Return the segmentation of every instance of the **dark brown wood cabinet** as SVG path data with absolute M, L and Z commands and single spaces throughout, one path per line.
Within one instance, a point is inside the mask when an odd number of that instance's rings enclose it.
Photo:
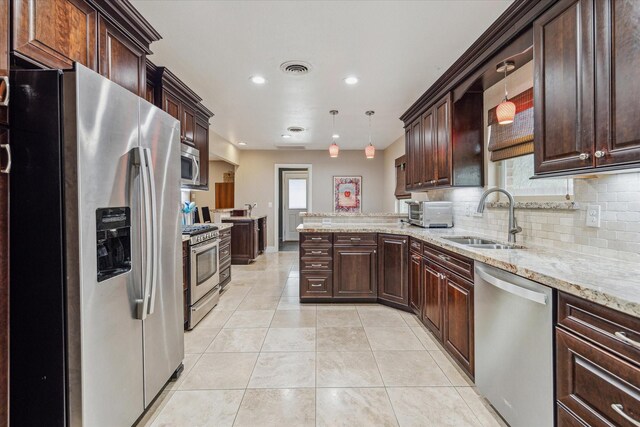
M 454 274 L 446 273 L 444 281 L 444 322 L 443 345 L 447 350 L 459 363 L 470 376 L 474 376 L 474 303 L 473 283 L 470 282 Z
M 534 103 L 535 173 L 542 173 L 572 170 L 591 167 L 593 163 L 594 129 L 593 0 L 562 0 L 534 22 Z
M 13 51 L 18 55 L 45 67 L 65 69 L 71 69 L 74 62 L 78 62 L 96 71 L 98 66 L 97 49 L 97 26 L 98 14 L 94 6 L 85 0 L 49 0 L 45 1 L 13 0 Z
M 396 199 L 406 199 L 411 197 L 411 193 L 407 192 L 406 185 L 406 170 L 407 156 L 403 155 L 395 160 L 396 181 L 396 185 L 394 193 Z
M 640 131 L 634 118 L 640 114 L 640 90 L 634 77 L 640 64 L 640 39 L 634 34 L 640 14 L 640 3 L 621 0 L 561 0 L 534 22 L 534 99 L 535 175 L 588 173 L 592 171 L 627 168 L 640 162 Z
M 558 425 L 562 427 L 578 425 L 607 426 L 632 426 L 640 423 L 640 319 L 561 292 L 558 296 L 558 309 L 556 333 L 556 394 L 558 410 Z
M 222 220 L 225 223 L 232 223 L 231 234 L 231 264 L 248 264 L 253 262 L 259 256 L 259 244 L 258 219 L 254 218 L 238 217 L 239 218 L 229 217 Z
M 146 79 L 154 88 L 153 98 L 155 105 L 162 109 L 170 115 L 180 121 L 181 143 L 187 144 L 198 149 L 200 157 L 200 185 L 182 185 L 186 188 L 198 190 L 209 190 L 209 121 L 214 114 L 201 103 L 202 99 L 166 67 L 157 66 L 146 60 Z M 152 95 L 147 95 L 150 99 Z
M 424 259 L 422 263 L 422 291 L 423 295 L 422 312 L 421 320 L 441 342 L 443 338 L 444 314 L 444 294 L 445 280 L 443 270 L 438 266 Z
M 209 147 L 209 120 L 213 115 L 213 113 L 201 104 L 198 104 L 198 108 L 195 122 L 194 137 L 193 141 L 195 146 L 199 151 L 201 157 L 200 168 L 200 182 L 199 189 L 204 190 L 208 190 L 209 186 L 209 163 L 208 159 Z
M 333 295 L 333 234 L 313 234 L 301 233 L 299 243 L 300 267 L 300 301 L 307 301 L 330 300 Z
M 409 264 L 409 307 L 417 316 L 421 317 L 422 313 L 422 304 L 423 300 L 422 293 L 422 256 L 412 251 L 411 250 Z
M 636 1 L 614 0 L 595 0 L 595 95 L 597 102 L 595 107 L 596 123 L 595 148 L 605 154 L 601 157 L 596 157 L 596 167 L 621 165 L 640 162 L 640 127 L 637 122 L 640 115 L 640 87 L 637 76 L 640 65 L 640 38 L 638 34 L 638 24 L 640 20 L 640 3 Z
M 451 93 L 447 93 L 407 126 L 405 146 L 407 155 L 406 188 L 411 191 L 423 191 L 431 188 L 457 186 L 481 186 L 483 182 L 483 166 L 482 93 L 467 94 L 454 104 Z
M 338 246 L 334 245 L 333 260 L 333 299 L 348 298 L 368 299 L 377 300 L 377 246 L 369 246 L 361 245 L 349 246 L 351 245 Z
M 106 77 L 137 95 L 141 97 L 146 97 L 146 52 L 132 41 L 121 31 L 113 24 L 101 16 L 98 16 L 98 36 L 99 70 L 102 75 Z
M 258 253 L 261 254 L 265 252 L 267 245 L 268 241 L 267 226 L 267 216 L 258 218 L 257 222 L 258 228 Z
M 409 276 L 408 272 L 409 266 L 409 250 L 408 237 L 385 234 L 378 234 L 378 298 L 393 303 L 399 304 L 406 307 L 409 302 Z

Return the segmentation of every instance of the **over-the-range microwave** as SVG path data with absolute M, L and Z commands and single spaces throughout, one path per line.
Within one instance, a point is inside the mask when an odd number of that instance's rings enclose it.
M 198 186 L 200 183 L 200 157 L 199 150 L 183 143 L 181 145 L 181 184 L 184 186 Z
M 448 228 L 453 227 L 453 207 L 452 202 L 432 201 L 421 201 L 419 202 L 407 202 L 409 213 L 409 221 L 411 224 L 426 228 Z

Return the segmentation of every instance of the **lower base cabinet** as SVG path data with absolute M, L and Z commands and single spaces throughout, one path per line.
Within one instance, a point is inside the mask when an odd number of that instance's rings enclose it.
M 556 329 L 556 391 L 558 426 L 640 426 L 640 343 L 640 320 L 570 295 L 560 293 L 558 301 L 558 325 Z
M 453 274 L 447 274 L 444 283 L 444 322 L 443 344 L 446 349 L 473 378 L 474 375 L 474 292 L 473 283 L 470 282 Z
M 383 301 L 404 306 L 408 306 L 409 300 L 408 272 L 409 266 L 408 258 L 409 252 L 408 237 L 385 234 L 378 235 L 378 298 Z
M 425 259 L 422 263 L 422 292 L 423 298 L 421 320 L 441 342 L 443 338 L 444 308 L 443 306 L 444 300 L 443 296 L 444 292 L 444 276 L 441 268 L 430 262 Z
M 421 284 L 422 276 L 422 259 L 421 255 L 411 252 L 409 259 L 409 299 L 408 303 L 409 307 L 417 316 L 421 316 L 422 310 L 422 288 Z
M 366 299 L 377 300 L 377 246 L 335 246 L 333 254 L 334 275 L 333 286 L 333 299 L 350 298 Z

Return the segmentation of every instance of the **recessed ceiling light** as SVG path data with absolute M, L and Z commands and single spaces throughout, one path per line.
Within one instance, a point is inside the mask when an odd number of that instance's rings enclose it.
M 359 81 L 357 77 L 353 76 L 350 76 L 346 78 L 345 77 L 344 82 L 349 85 L 353 85 L 357 83 Z
M 243 141 L 239 142 L 238 141 L 238 145 L 242 146 L 246 146 L 247 145 L 246 142 L 241 142 Z
M 260 85 L 266 83 L 266 79 L 264 77 L 257 75 L 255 75 L 250 78 L 253 83 L 256 84 Z
M 287 134 L 282 134 L 282 136 L 281 134 L 282 138 L 287 139 L 291 138 L 291 135 Z
M 333 134 L 332 137 L 333 139 L 337 139 L 340 138 L 340 135 L 336 133 L 337 134 Z

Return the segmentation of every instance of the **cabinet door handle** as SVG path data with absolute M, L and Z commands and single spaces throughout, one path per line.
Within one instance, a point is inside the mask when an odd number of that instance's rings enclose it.
M 590 154 L 588 153 L 582 153 L 579 155 L 579 159 L 585 161 L 583 160 L 588 160 L 590 158 Z
M 323 285 L 321 284 L 311 284 L 311 287 L 320 287 Z
M 626 344 L 638 349 L 640 349 L 640 342 L 638 342 L 628 337 L 625 332 L 615 332 L 614 335 Z
M 0 79 L 0 88 L 4 85 L 5 89 L 4 94 L 4 98 L 0 99 L 0 106 L 4 106 L 5 107 L 9 105 L 9 96 L 10 92 L 9 77 L 7 76 L 1 76 Z
M 602 158 L 605 157 L 606 153 L 607 152 L 603 150 L 602 150 L 595 151 L 594 156 L 594 157 L 598 158 Z
M 640 422 L 634 419 L 625 412 L 624 413 L 624 408 L 622 404 L 617 404 L 613 403 L 615 404 L 611 404 L 611 408 L 617 413 L 633 425 L 637 427 L 640 427 Z
M 6 151 L 7 155 L 7 163 L 5 167 L 4 168 L 0 168 L 0 173 L 8 174 L 10 173 L 12 164 L 11 149 L 9 144 L 0 144 L 0 148 L 4 149 Z

